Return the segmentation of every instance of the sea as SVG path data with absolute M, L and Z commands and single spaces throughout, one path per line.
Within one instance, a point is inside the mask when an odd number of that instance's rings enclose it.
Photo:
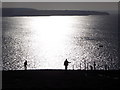
M 116 15 L 91 15 L 87 16 L 23 16 L 7 17 L 3 17 L 2 20 L 2 52 L 3 70 L 24 70 L 24 63 L 27 59 L 27 69 L 33 70 L 40 69 L 59 69 L 64 70 L 65 66 L 64 67 L 64 62 L 66 59 L 70 62 L 68 66 L 69 71 L 70 70 L 91 70 L 92 68 L 98 70 L 116 70 L 120 69 L 120 65 L 118 48 L 118 16 Z

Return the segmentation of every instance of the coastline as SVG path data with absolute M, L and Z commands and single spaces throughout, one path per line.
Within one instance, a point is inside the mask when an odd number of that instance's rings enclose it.
M 76 10 L 39 10 L 28 8 L 2 8 L 2 17 L 5 17 L 10 16 L 8 17 L 13 16 L 78 16 L 76 15 L 81 16 L 96 15 L 111 15 L 107 12 L 104 12 L 100 11 L 102 12 L 98 11 L 90 11 Z

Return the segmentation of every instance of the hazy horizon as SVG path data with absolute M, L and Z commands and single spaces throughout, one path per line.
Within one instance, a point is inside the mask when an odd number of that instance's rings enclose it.
M 41 10 L 81 10 L 96 11 L 103 11 L 111 13 L 113 12 L 117 13 L 118 11 L 118 3 L 116 2 L 5 2 L 1 5 L 3 5 L 3 8 L 29 8 Z

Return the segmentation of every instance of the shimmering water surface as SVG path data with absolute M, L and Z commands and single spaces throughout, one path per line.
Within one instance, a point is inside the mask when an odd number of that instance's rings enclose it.
M 94 60 L 96 64 L 96 69 L 103 69 L 105 65 L 109 65 L 109 69 L 118 69 L 119 67 L 118 52 L 118 40 L 117 17 L 114 17 L 110 15 L 105 15 L 107 16 L 49 16 L 27 17 L 3 17 L 3 33 L 2 40 L 3 48 L 2 46 L 3 69 L 6 70 L 19 70 L 24 69 L 24 61 L 27 60 L 28 62 L 28 69 L 64 69 L 64 65 L 63 64 L 65 59 L 69 59 L 67 60 L 71 62 L 68 68 L 71 69 L 90 69 L 89 66 L 93 64 Z

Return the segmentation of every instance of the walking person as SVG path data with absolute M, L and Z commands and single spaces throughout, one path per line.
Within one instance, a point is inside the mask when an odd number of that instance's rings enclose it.
M 94 70 L 96 70 L 96 65 L 95 60 L 93 66 L 94 66 Z
M 27 70 L 27 60 L 25 60 L 24 65 L 24 69 Z
M 93 70 L 93 66 L 91 64 L 90 66 L 90 70 Z
M 65 70 L 67 70 L 68 64 L 72 62 L 68 62 L 67 59 L 64 61 Z

